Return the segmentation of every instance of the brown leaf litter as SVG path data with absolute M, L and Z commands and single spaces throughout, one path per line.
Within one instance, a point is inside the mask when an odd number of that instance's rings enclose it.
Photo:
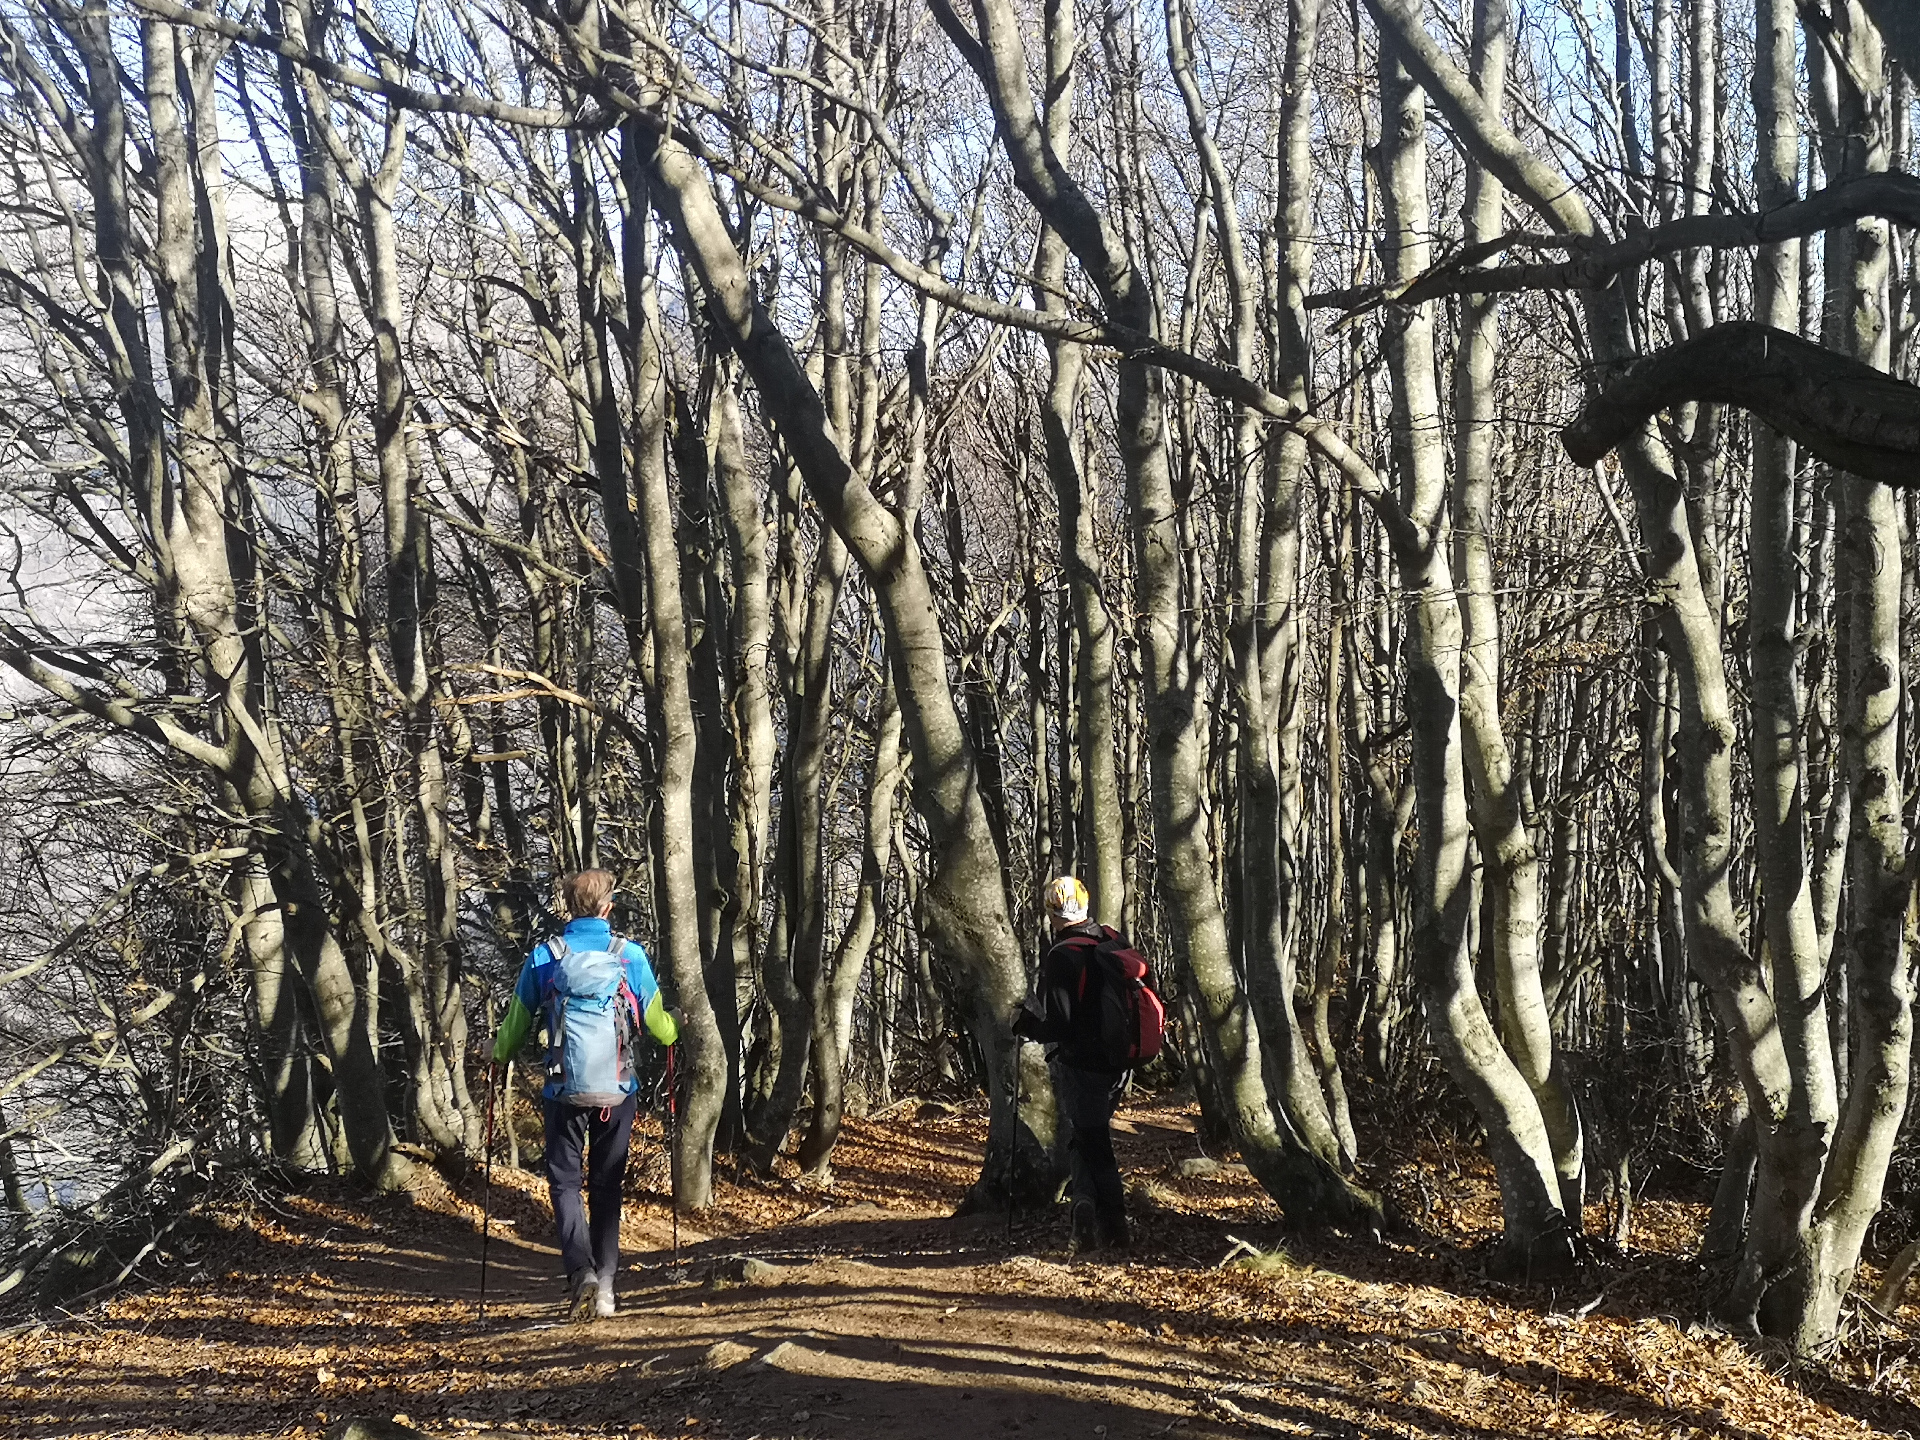
M 978 1166 L 979 1107 L 906 1106 L 847 1127 L 830 1186 L 796 1179 L 719 1181 L 715 1209 L 683 1224 L 675 1265 L 656 1132 L 636 1142 L 618 1318 L 584 1327 L 562 1324 L 544 1183 L 495 1165 L 487 1320 L 478 1321 L 480 1188 L 371 1201 L 324 1185 L 259 1206 L 225 1238 L 224 1270 L 206 1281 L 125 1293 L 66 1322 L 0 1339 L 0 1420 L 15 1437 L 314 1436 L 345 1415 L 383 1416 L 441 1435 L 802 1437 L 1285 1436 L 1392 1437 L 1846 1437 L 1920 1429 L 1912 1388 L 1920 1312 L 1909 1306 L 1826 1368 L 1784 1378 L 1764 1354 L 1694 1323 L 1708 1279 L 1687 1260 L 1704 1207 L 1672 1199 L 1639 1207 L 1640 1243 L 1564 1294 L 1494 1284 L 1478 1258 L 1498 1222 L 1497 1195 L 1478 1155 L 1429 1148 L 1381 1168 L 1418 1229 L 1385 1240 L 1287 1235 L 1272 1204 L 1238 1165 L 1180 1167 L 1197 1154 L 1191 1121 L 1179 1106 L 1148 1102 L 1125 1110 L 1117 1138 L 1134 1190 L 1136 1250 L 1124 1259 L 1066 1260 L 1059 1219 L 947 1218 Z

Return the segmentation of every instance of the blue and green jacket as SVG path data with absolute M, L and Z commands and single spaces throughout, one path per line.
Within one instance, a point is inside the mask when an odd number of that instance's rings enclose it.
M 521 969 L 509 1007 L 497 1033 L 493 1049 L 493 1060 L 503 1063 L 513 1058 L 524 1045 L 543 1006 L 548 974 L 555 960 L 545 941 L 536 946 Z M 624 943 L 627 986 L 639 1004 L 646 1029 L 661 1045 L 673 1045 L 678 1039 L 677 1025 L 665 1004 L 645 950 L 639 943 L 629 940 Z M 562 936 L 568 948 L 577 952 L 604 951 L 612 947 L 611 925 L 605 918 L 570 920 Z M 549 1099 L 559 1094 L 559 1081 L 550 1081 L 543 1092 Z M 637 1089 L 637 1080 L 626 1082 L 628 1094 Z

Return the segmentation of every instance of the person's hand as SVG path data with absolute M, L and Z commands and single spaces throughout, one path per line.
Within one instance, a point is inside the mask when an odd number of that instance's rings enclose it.
M 1011 1027 L 1013 1034 L 1026 1039 L 1037 1041 L 1044 1039 L 1047 1027 L 1043 1016 L 1034 1009 L 1029 1001 L 1023 1000 L 1017 1009 Z

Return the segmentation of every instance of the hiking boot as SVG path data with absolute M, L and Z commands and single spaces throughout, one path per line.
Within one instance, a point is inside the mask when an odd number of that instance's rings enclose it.
M 1125 1215 L 1104 1218 L 1099 1225 L 1101 1249 L 1126 1252 L 1131 1250 L 1131 1239 L 1129 1226 Z
M 597 1278 L 591 1270 L 582 1270 L 569 1277 L 567 1319 L 574 1322 L 585 1322 L 593 1317 L 599 1290 Z
M 594 1291 L 593 1314 L 596 1319 L 612 1318 L 616 1313 L 613 1277 L 609 1276 L 598 1280 Z
M 1098 1248 L 1099 1236 L 1094 1208 L 1090 1202 L 1077 1202 L 1072 1206 L 1070 1233 L 1067 1250 L 1070 1256 L 1086 1253 Z

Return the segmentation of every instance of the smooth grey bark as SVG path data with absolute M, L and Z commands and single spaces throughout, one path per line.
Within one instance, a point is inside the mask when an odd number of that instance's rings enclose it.
M 666 438 L 668 408 L 658 295 L 657 248 L 651 237 L 649 143 L 636 124 L 627 124 L 620 134 L 620 169 L 627 200 L 622 242 L 625 291 L 634 354 L 632 443 L 635 493 L 630 501 L 625 486 L 606 496 L 612 544 L 618 506 L 620 530 L 638 530 L 625 541 L 644 547 L 644 600 L 655 680 L 650 711 L 660 793 L 653 838 L 661 958 L 681 1015 L 679 1036 L 688 1089 L 674 1137 L 677 1206 L 698 1210 L 712 1203 L 712 1151 L 727 1093 L 727 1051 L 707 985 L 707 966 L 701 949 L 694 864 L 694 815 L 692 792 L 697 746 L 689 683 L 688 637 L 682 595 L 675 508 L 668 481 Z M 622 601 L 631 622 L 643 597 L 627 594 Z
M 1260 415 L 1243 405 L 1234 414 L 1228 490 L 1233 499 L 1229 522 L 1233 722 L 1238 732 L 1234 761 L 1238 832 L 1226 850 L 1238 889 L 1238 966 L 1258 1030 L 1269 1089 L 1292 1129 L 1319 1160 L 1337 1167 L 1342 1152 L 1294 1006 L 1296 865 L 1291 825 L 1283 825 L 1283 810 L 1297 821 L 1299 670 L 1292 603 L 1297 584 L 1299 511 L 1295 497 L 1306 452 L 1304 440 L 1291 433 L 1275 438 L 1272 458 Z M 1207 191 L 1229 294 L 1233 363 L 1244 375 L 1257 373 L 1260 291 L 1244 239 L 1232 184 L 1215 140 L 1194 70 L 1191 22 L 1183 0 L 1167 0 L 1168 61 L 1183 99 L 1189 131 L 1208 180 Z M 1316 13 L 1294 16 L 1302 32 L 1289 49 L 1285 86 L 1303 89 L 1311 64 Z M 1289 299 L 1300 293 L 1299 270 L 1310 264 L 1310 247 L 1299 238 L 1288 254 Z M 1306 189 L 1310 175 L 1292 168 L 1302 157 L 1289 151 L 1288 184 Z M 1292 731 L 1287 780 L 1282 781 L 1282 729 Z M 1290 204 L 1285 185 L 1280 203 L 1290 211 L 1306 211 L 1305 202 Z M 1288 135 L 1288 145 L 1304 151 L 1305 136 Z M 1304 391 L 1304 377 L 1292 376 L 1292 389 Z M 1290 358 L 1302 365 L 1307 357 L 1298 348 Z
M 1853 1061 L 1844 1105 L 1796 1262 L 1783 1276 L 1772 1272 L 1758 1306 L 1762 1326 L 1804 1353 L 1830 1342 L 1838 1328 L 1841 1303 L 1852 1283 L 1868 1227 L 1880 1208 L 1885 1178 L 1908 1101 L 1912 1040 L 1912 974 L 1905 946 L 1912 899 L 1903 808 L 1901 620 L 1906 569 L 1898 508 L 1889 486 L 1859 477 L 1835 476 L 1841 569 L 1837 600 L 1846 608 L 1848 629 L 1841 716 L 1841 757 L 1852 802 L 1848 870 L 1848 930 L 1844 954 Z M 1893 362 L 1889 283 L 1891 237 L 1884 221 L 1861 220 L 1840 240 L 1846 266 L 1828 274 L 1844 342 L 1853 357 L 1879 371 Z M 1854 89 L 1851 76 L 1879 77 L 1884 63 L 1880 36 L 1856 2 L 1836 7 L 1837 28 L 1849 75 L 1842 82 L 1829 169 L 1853 174 L 1884 169 L 1889 138 L 1875 99 Z M 1817 1063 L 1836 1060 L 1824 1034 L 1805 1040 Z
M 894 795 L 903 776 L 900 712 L 891 679 L 883 684 L 874 719 L 875 735 L 866 796 L 865 841 L 853 913 L 842 936 L 827 960 L 813 1015 L 814 1110 L 796 1157 L 802 1172 L 824 1179 L 830 1175 L 829 1163 L 845 1109 L 846 1074 L 851 1052 L 855 999 L 886 909 L 885 877 L 893 833 Z
M 408 1112 L 423 1137 L 441 1149 L 477 1148 L 481 1121 L 465 1084 L 466 1028 L 457 919 L 458 863 L 449 832 L 449 787 L 437 727 L 429 650 L 434 598 L 429 535 L 415 495 L 418 468 L 411 425 L 412 396 L 402 367 L 400 265 L 393 209 L 405 158 L 404 110 L 387 106 L 376 169 L 369 173 L 332 120 L 333 99 L 310 69 L 282 69 L 282 88 L 303 154 L 302 287 L 316 384 L 302 402 L 319 424 L 323 449 L 321 490 L 330 498 L 342 562 L 331 587 L 343 612 L 324 620 L 337 673 L 334 707 L 343 720 L 339 769 L 356 836 L 329 869 L 340 914 L 372 988 L 380 964 L 392 966 L 404 1001 L 397 1009 L 409 1069 Z M 351 191 L 359 216 L 365 263 L 358 289 L 374 345 L 373 433 L 386 563 L 385 627 L 370 625 L 359 539 L 358 482 L 347 429 L 347 401 L 342 383 L 343 335 L 332 272 L 336 177 Z M 400 924 L 414 918 L 413 878 L 406 867 L 404 825 L 386 833 L 390 802 L 367 799 L 381 765 L 372 731 L 372 654 L 366 638 L 384 628 L 392 660 L 390 683 L 403 703 L 402 731 L 422 849 L 419 944 L 406 943 Z M 283 13 L 289 34 L 308 41 L 315 22 L 307 5 L 290 2 Z M 383 899 L 382 865 L 389 857 L 401 867 L 398 907 Z M 372 1043 L 378 1044 L 373 1014 L 365 1020 Z
M 1920 74 L 1920 14 L 1900 0 L 1859 0 L 1862 6 L 1878 28 L 1887 49 L 1897 58 L 1909 75 Z
M 219 746 L 87 696 L 15 646 L 0 649 L 0 660 L 63 700 L 171 747 L 230 787 L 258 829 L 270 883 L 284 921 L 284 942 L 312 996 L 352 1160 L 365 1181 L 382 1189 L 404 1186 L 411 1164 L 394 1150 L 379 1062 L 364 1024 L 367 1001 L 333 932 L 313 857 L 316 823 L 295 794 L 275 720 L 261 703 L 262 667 L 257 632 L 242 628 L 230 554 L 229 476 L 213 410 L 213 385 L 200 337 L 208 333 L 197 250 L 208 169 L 191 154 L 179 90 L 178 33 L 164 21 L 144 20 L 140 34 L 144 91 L 153 134 L 154 213 L 151 244 L 164 353 L 162 369 L 149 348 L 127 163 L 129 124 L 105 5 L 94 1 L 55 20 L 77 53 L 92 117 L 79 147 L 92 197 L 94 254 L 105 294 L 108 363 L 126 433 L 125 456 L 133 503 L 158 581 L 159 614 L 180 641 L 193 644 L 222 733 Z M 166 375 L 169 400 L 163 404 L 154 378 Z
M 1495 593 L 1491 540 L 1498 399 L 1494 382 L 1501 312 L 1493 296 L 1464 296 L 1454 379 L 1455 465 L 1453 544 L 1463 642 L 1460 658 L 1460 708 L 1466 767 L 1471 784 L 1472 816 L 1488 900 L 1492 954 L 1502 1039 L 1538 1105 L 1552 1149 L 1565 1220 L 1577 1232 L 1582 1229 L 1584 1168 L 1581 1118 L 1555 1044 L 1541 969 L 1539 858 L 1521 803 L 1522 780 L 1502 728 L 1500 618 Z M 1476 0 L 1472 56 L 1478 93 L 1496 115 L 1501 112 L 1506 81 L 1509 19 L 1506 0 Z M 1468 169 L 1465 243 L 1481 245 L 1501 233 L 1502 186 L 1484 165 L 1475 163 Z
M 1057 499 L 1061 558 L 1066 574 L 1074 645 L 1072 683 L 1073 763 L 1078 772 L 1075 852 L 1089 890 L 1090 915 L 1118 924 L 1127 904 L 1113 696 L 1115 625 L 1105 599 L 1103 576 L 1107 567 L 1095 535 L 1093 479 L 1076 413 L 1087 367 L 1084 346 L 1048 339 L 1049 379 L 1042 419 L 1048 469 Z M 1055 153 L 1067 154 L 1071 145 L 1075 86 L 1076 17 L 1068 0 L 1047 0 L 1044 17 L 1047 78 L 1044 124 Z M 1057 231 L 1043 222 L 1037 252 L 1035 302 L 1045 314 L 1066 315 L 1069 309 L 1065 286 L 1068 246 Z
M 739 748 L 731 731 L 728 697 L 735 666 L 730 643 L 734 627 L 726 592 L 729 567 L 719 533 L 708 441 L 683 390 L 670 384 L 671 419 L 669 449 L 681 504 L 678 535 L 685 610 L 689 623 L 690 696 L 696 736 L 692 799 L 694 860 L 700 954 L 706 971 L 705 988 L 725 1053 L 725 1087 L 716 1146 L 737 1145 L 741 1133 L 739 976 L 736 933 L 744 920 L 735 888 L 742 866 L 733 848 L 743 803 L 732 780 Z
M 386 555 L 386 630 L 395 683 L 406 711 L 402 731 L 411 771 L 413 808 L 420 827 L 422 916 L 418 954 L 409 954 L 388 929 L 385 950 L 399 965 L 405 991 L 413 1115 L 436 1147 L 477 1149 L 481 1120 L 465 1091 L 466 1031 L 457 918 L 458 869 L 448 825 L 449 790 L 439 737 L 427 640 L 433 602 L 428 526 L 414 502 L 418 466 L 411 435 L 412 399 L 402 365 L 401 327 L 405 324 L 394 206 L 405 158 L 405 112 L 389 108 L 379 164 L 371 174 L 354 164 L 346 172 L 358 199 L 367 259 L 366 312 L 374 340 L 376 380 L 374 435 Z M 328 124 L 329 147 L 343 153 Z
M 1462 620 L 1449 562 L 1449 516 L 1443 432 L 1436 384 L 1431 309 L 1422 304 L 1397 311 L 1386 341 L 1392 401 L 1390 431 L 1402 502 L 1390 532 L 1401 589 L 1410 602 L 1407 696 L 1419 828 L 1412 953 L 1415 980 L 1439 1057 L 1482 1121 L 1502 1193 L 1506 1263 L 1529 1276 L 1563 1270 L 1573 1255 L 1548 1131 L 1532 1089 L 1502 1046 L 1479 998 L 1466 939 L 1473 887 L 1469 875 L 1469 819 L 1461 711 Z M 1390 38 L 1383 38 L 1380 62 L 1381 143 L 1377 161 L 1382 205 L 1382 269 L 1386 284 L 1405 284 L 1428 268 L 1426 101 Z
M 1352 548 L 1352 502 L 1344 496 L 1322 512 L 1324 550 L 1333 560 L 1328 566 L 1329 612 L 1323 705 L 1323 740 L 1327 773 L 1326 840 L 1327 911 L 1313 976 L 1311 1021 L 1315 1064 L 1345 1165 L 1353 1166 L 1359 1150 L 1331 1018 L 1331 1003 L 1351 941 L 1347 896 L 1349 882 L 1346 837 L 1344 704 L 1347 690 L 1345 671 L 1349 609 L 1345 561 Z
M 775 857 L 778 884 L 782 886 L 784 953 L 766 955 L 761 974 L 769 1003 L 766 1088 L 748 1112 L 748 1158 L 761 1172 L 768 1172 L 787 1137 L 804 1091 L 813 1022 L 814 989 L 826 943 L 821 849 L 827 808 L 823 791 L 827 750 L 831 735 L 831 637 L 849 560 L 845 544 L 831 527 L 822 524 L 800 646 L 788 693 L 789 731 L 781 762 L 782 811 Z
M 1773 997 L 1794 1082 L 1790 1102 L 1802 1124 L 1830 1132 L 1836 1116 L 1832 1057 L 1824 1011 L 1824 974 L 1806 857 L 1800 680 L 1796 664 L 1793 446 L 1763 425 L 1753 426 L 1752 500 L 1749 544 L 1755 847 Z M 1753 87 L 1758 136 L 1754 167 L 1756 198 L 1766 207 L 1791 202 L 1797 190 L 1799 136 L 1793 7 L 1785 0 L 1764 0 L 1756 9 L 1756 62 Z M 1789 242 L 1761 247 L 1754 259 L 1754 309 L 1757 322 L 1789 333 L 1799 326 L 1799 247 Z M 1745 1311 L 1759 1275 L 1781 1263 L 1773 1248 L 1750 1256 L 1735 1284 L 1735 1304 Z M 1810 1147 L 1792 1177 L 1794 1213 L 1803 1214 L 1824 1155 Z M 1755 1168 L 1752 1142 L 1730 1152 L 1728 1194 L 1746 1189 L 1744 1176 Z M 1760 1181 L 1777 1189 L 1781 1183 L 1776 1169 Z
M 788 732 L 783 753 L 780 822 L 776 860 L 784 922 L 782 952 L 767 956 L 762 976 L 769 1003 L 765 1084 L 747 1114 L 747 1157 L 757 1170 L 768 1174 L 787 1138 L 806 1086 L 818 988 L 827 950 L 823 857 L 827 808 L 823 787 L 832 716 L 832 637 L 848 564 L 847 545 L 830 525 L 822 524 L 800 642 L 788 678 Z M 843 454 L 856 468 L 847 287 L 848 246 L 835 236 L 821 232 L 815 236 L 819 267 L 819 349 L 809 368 L 817 373 L 828 422 Z M 822 98 L 811 104 L 809 123 L 825 190 L 837 196 L 849 189 L 855 172 L 849 118 Z M 825 39 L 815 62 L 826 82 L 844 88 L 847 82 L 842 52 L 847 28 L 836 0 L 826 0 L 819 19 Z
M 1616 411 L 1613 435 L 1634 490 L 1653 593 L 1661 603 L 1661 626 L 1678 686 L 1682 890 L 1690 965 L 1707 985 L 1756 1121 L 1759 1166 L 1748 1255 L 1775 1253 L 1800 1225 L 1801 1176 L 1826 1142 L 1824 1133 L 1806 1123 L 1791 1104 L 1795 1082 L 1766 978 L 1742 939 L 1731 892 L 1733 726 L 1717 610 L 1704 582 L 1682 491 L 1645 419 L 1657 407 L 1649 405 L 1627 424 Z M 1547 222 L 1577 242 L 1592 242 L 1597 229 L 1578 192 L 1489 112 L 1458 70 L 1426 35 L 1406 0 L 1367 0 L 1368 7 L 1395 37 L 1468 146 Z M 1632 353 L 1624 296 L 1588 297 L 1586 310 L 1597 355 L 1606 366 L 1621 366 Z M 1767 328 L 1720 325 L 1687 346 L 1739 328 L 1772 338 Z M 1712 393 L 1679 398 L 1728 398 Z
M 299 979 L 286 954 L 285 929 L 263 860 L 253 856 L 236 872 L 237 909 L 244 918 L 243 933 L 249 964 L 262 1089 L 261 1097 L 274 1158 L 297 1169 L 320 1172 L 328 1168 L 328 1157 L 318 1122 L 311 1060 L 296 989 Z
M 1256 623 L 1264 726 L 1271 735 L 1277 882 L 1274 932 L 1286 989 L 1297 964 L 1303 913 L 1305 783 L 1301 755 L 1306 723 L 1303 679 L 1306 651 L 1300 592 L 1303 498 L 1309 474 L 1307 438 L 1294 428 L 1267 426 L 1238 441 L 1243 449 L 1257 442 L 1264 471 Z M 1289 0 L 1285 59 L 1280 73 L 1273 234 L 1261 245 L 1266 294 L 1269 387 L 1303 413 L 1307 407 L 1312 358 L 1304 303 L 1313 265 L 1312 77 L 1323 8 L 1319 0 Z M 1317 1147 L 1322 1114 L 1349 1167 L 1355 1150 L 1337 1058 L 1320 1048 L 1296 1064 L 1288 1082 L 1289 1114 Z M 1262 791 L 1254 786 L 1254 820 L 1264 828 Z M 1320 968 L 1330 961 L 1323 948 L 1313 963 Z M 1324 1024 L 1316 998 L 1315 1024 Z
M 824 1176 L 841 1124 L 852 1031 L 852 1008 L 878 925 L 877 908 L 891 830 L 892 801 L 898 774 L 882 784 L 877 773 L 869 777 L 867 844 L 864 848 L 854 911 L 839 942 L 827 951 L 823 895 L 815 902 L 819 909 L 817 949 L 807 951 L 808 1038 L 803 1052 L 814 1098 L 813 1112 L 798 1154 L 802 1171 Z M 877 265 L 863 265 L 858 347 L 861 362 L 856 383 L 851 376 L 843 303 L 831 294 L 823 296 L 823 335 L 829 384 L 824 398 L 855 473 L 871 485 L 878 442 L 882 324 L 881 274 Z M 892 737 L 887 769 L 896 765 L 899 748 L 899 722 L 893 687 L 886 683 L 877 742 Z M 879 224 L 880 169 L 870 156 L 859 175 L 868 226 Z M 823 291 L 833 288 L 837 257 L 823 256 Z M 825 878 L 828 837 L 823 808 L 818 852 Z M 876 833 L 870 811 L 877 802 L 886 812 Z M 839 543 L 830 530 L 822 541 Z M 844 773 L 848 757 L 842 756 L 839 773 Z
M 735 863 L 715 948 L 727 957 L 737 994 L 749 988 L 764 948 L 763 907 L 776 744 L 769 672 L 772 638 L 768 529 L 758 489 L 747 461 L 738 392 L 737 361 L 725 354 L 713 357 L 713 389 L 706 426 L 710 463 L 719 488 L 731 587 L 728 691 L 735 751 L 730 852 Z M 736 1058 L 728 1081 L 732 1104 L 739 1106 L 739 1062 Z

